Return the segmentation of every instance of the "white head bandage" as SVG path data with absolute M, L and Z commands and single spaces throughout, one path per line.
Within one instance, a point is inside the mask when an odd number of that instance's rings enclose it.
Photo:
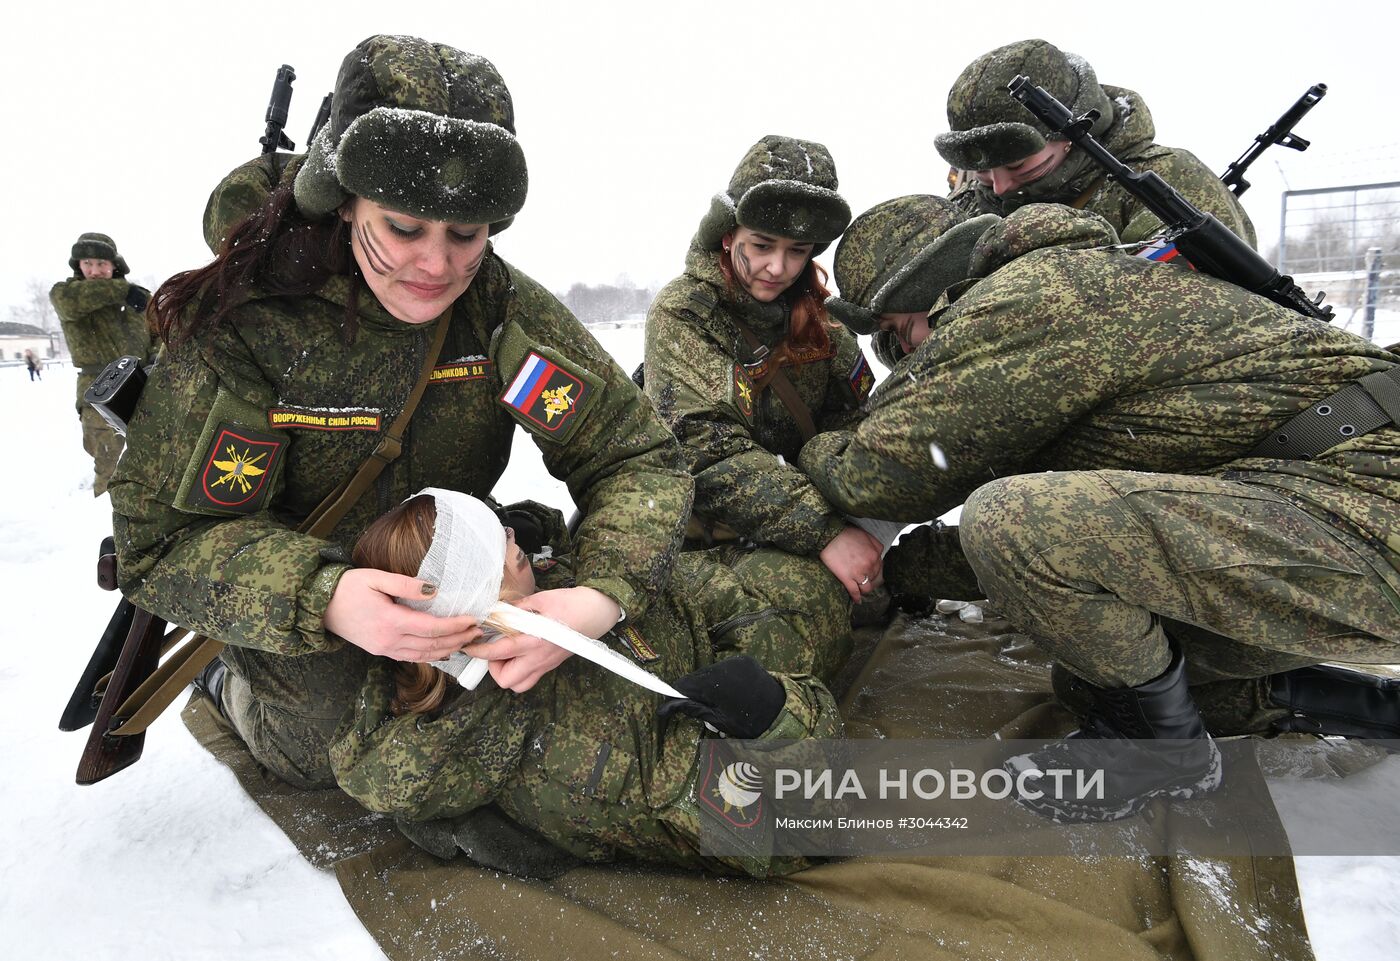
M 683 694 L 605 645 L 547 617 L 499 601 L 507 543 L 504 529 L 495 513 L 479 499 L 460 492 L 429 488 L 418 493 L 435 498 L 437 516 L 432 543 L 418 570 L 418 578 L 438 585 L 434 597 L 423 600 L 398 599 L 399 603 L 438 616 L 472 615 L 483 621 L 489 616 L 513 631 L 540 637 L 649 689 L 676 698 Z M 447 659 L 430 663 L 456 678 L 463 687 L 473 690 L 488 671 L 487 661 L 458 652 Z M 487 641 L 494 633 L 488 628 Z
M 504 529 L 495 513 L 481 500 L 462 492 L 429 488 L 418 493 L 433 497 L 436 507 L 435 531 L 429 549 L 419 566 L 417 577 L 437 585 L 437 592 L 429 599 L 399 599 L 399 603 L 441 617 L 469 614 L 483 621 L 498 602 L 503 576 L 507 540 Z M 463 687 L 473 690 L 488 671 L 487 661 L 458 652 L 444 660 L 431 662 L 434 666 L 455 677 Z

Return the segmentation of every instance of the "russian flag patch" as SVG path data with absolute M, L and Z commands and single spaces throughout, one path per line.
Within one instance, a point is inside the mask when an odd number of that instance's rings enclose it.
M 528 423 L 548 434 L 558 436 L 565 432 L 566 425 L 571 425 L 587 401 L 591 400 L 591 387 L 585 380 L 536 352 L 530 351 L 499 400 Z

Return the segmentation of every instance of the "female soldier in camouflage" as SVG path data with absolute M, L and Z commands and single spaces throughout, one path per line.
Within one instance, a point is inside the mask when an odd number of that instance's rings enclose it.
M 856 602 L 875 587 L 879 573 L 880 545 L 829 505 L 794 463 L 806 434 L 854 424 L 874 379 L 854 337 L 826 320 L 824 271 L 811 260 L 839 235 L 850 219 L 849 207 L 837 192 L 835 167 L 825 146 L 771 134 L 753 146 L 739 164 L 726 191 L 714 196 L 686 257 L 686 272 L 661 290 L 647 315 L 645 389 L 678 438 L 696 484 L 694 533 L 725 531 L 758 544 L 821 560 Z
M 1225 226 L 1253 246 L 1256 242 L 1252 224 L 1232 192 L 1190 151 L 1153 144 L 1155 129 L 1150 112 L 1137 92 L 1100 84 L 1088 62 L 1041 39 L 1012 43 L 982 55 L 965 68 L 949 92 L 947 104 L 949 131 L 935 137 L 935 148 L 950 165 L 964 173 L 965 181 L 951 197 L 966 212 L 1005 214 L 1033 201 L 1060 203 L 1095 212 L 1107 220 L 1125 244 L 1148 239 L 1161 228 L 1160 221 L 1067 140 L 1057 139 L 1006 91 L 1009 81 L 1024 73 L 1079 115 L 1093 108 L 1100 113 L 1091 133 L 1123 162 L 1137 171 L 1153 171 L 1197 206 L 1218 218 Z
M 1400 357 L 1216 278 L 1127 255 L 1102 217 L 1052 204 L 1030 204 L 1006 216 L 971 219 L 946 200 L 901 197 L 860 215 L 843 240 L 835 262 L 846 303 L 832 313 L 863 330 L 880 323 L 911 348 L 854 432 L 822 434 L 804 447 L 800 463 L 832 504 L 849 512 L 918 522 L 962 504 L 961 545 L 986 597 L 1079 679 L 1090 709 L 1079 739 L 1109 770 L 1108 797 L 1098 806 L 1050 798 L 1056 816 L 1080 819 L 1124 816 L 1155 795 L 1207 790 L 1219 782 L 1219 762 L 1187 684 L 1247 679 L 1254 712 L 1287 729 L 1298 712 L 1319 723 L 1375 719 L 1400 730 L 1394 696 L 1361 701 L 1357 685 L 1333 684 L 1312 669 L 1304 686 L 1293 669 L 1322 662 L 1394 663 L 1400 655 Z M 949 589 L 939 561 L 921 562 L 931 592 Z M 1085 760 L 1050 754 L 1034 762 L 1068 769 Z M 1172 741 L 1160 755 L 1136 750 L 1143 738 Z
M 701 856 L 701 805 L 724 805 L 715 782 L 701 783 L 702 719 L 727 734 L 747 738 L 833 737 L 842 731 L 833 698 L 820 680 L 783 666 L 790 653 L 833 643 L 846 617 L 845 603 L 829 603 L 805 612 L 792 611 L 788 586 L 772 576 L 760 550 L 728 568 L 695 551 L 678 557 L 672 580 L 643 616 L 606 635 L 604 641 L 675 684 L 688 698 L 664 700 L 658 717 L 658 696 L 581 658 L 572 658 L 521 695 L 487 684 L 466 692 L 432 666 L 375 659 L 349 722 L 329 751 L 339 784 L 368 808 L 411 821 L 459 817 L 492 802 L 507 816 L 581 858 L 598 861 L 622 854 L 653 861 L 765 875 L 787 873 L 806 863 L 796 858 Z M 525 609 L 535 608 L 536 586 L 570 583 L 568 557 L 533 566 L 485 504 L 454 491 L 425 490 L 370 526 L 355 547 L 355 563 L 408 576 L 435 576 L 443 585 L 439 602 L 449 610 L 485 612 L 496 598 Z M 511 607 L 501 604 L 483 620 L 508 632 Z M 453 584 L 451 574 L 469 566 L 474 572 Z M 752 654 L 777 673 L 771 676 L 751 657 L 732 657 Z
M 666 579 L 693 484 L 675 465 L 676 444 L 627 376 L 555 298 L 495 254 L 487 240 L 507 227 L 524 202 L 527 175 L 508 90 L 488 60 L 412 37 L 375 36 L 355 47 L 340 66 L 333 112 L 294 178 L 237 228 L 212 265 L 174 278 L 156 294 L 154 312 L 169 349 L 138 404 L 113 492 L 122 588 L 133 601 L 170 621 L 227 643 L 222 707 L 258 759 L 294 785 L 330 783 L 325 746 L 374 653 L 411 661 L 441 657 L 480 637 L 472 617 L 437 618 L 393 604 L 394 597 L 431 593 L 433 585 L 349 564 L 345 548 L 380 512 L 426 484 L 450 484 L 485 496 L 502 474 L 518 424 L 539 444 L 549 471 L 566 482 L 585 515 L 578 533 L 578 586 L 539 595 L 537 605 L 586 635 L 599 636 L 626 614 L 637 618 Z M 405 407 L 441 325 L 445 343 L 395 459 L 324 540 L 295 532 L 298 525 L 380 447 L 384 432 Z M 485 651 L 498 685 L 527 690 L 567 655 L 542 641 L 521 636 Z

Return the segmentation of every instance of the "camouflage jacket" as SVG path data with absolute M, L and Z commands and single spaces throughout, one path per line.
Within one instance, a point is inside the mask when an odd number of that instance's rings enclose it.
M 403 437 L 403 451 L 324 541 L 294 532 L 296 527 L 367 458 L 401 410 L 417 379 L 437 325 L 409 325 L 390 316 L 366 290 L 360 292 L 357 331 L 345 328 L 349 280 L 333 277 L 315 294 L 297 297 L 251 296 L 221 327 L 164 354 L 139 402 L 112 487 L 121 588 L 134 602 L 175 623 L 229 643 L 286 655 L 337 649 L 344 643 L 324 630 L 323 613 L 347 563 L 345 550 L 374 518 L 425 486 L 450 487 L 486 497 L 506 467 L 517 424 L 534 438 L 551 473 L 564 481 L 586 517 L 576 535 L 579 583 L 603 591 L 636 617 L 665 581 L 689 506 L 692 481 L 677 465 L 676 444 L 630 379 L 555 298 L 492 253 L 449 317 L 451 326 L 432 378 Z M 516 392 L 514 407 L 503 398 L 524 379 L 532 389 Z
M 1189 151 L 1154 144 L 1155 124 L 1146 105 L 1136 92 L 1105 85 L 1104 90 L 1114 101 L 1116 117 L 1101 141 L 1118 159 L 1136 171 L 1153 171 L 1192 203 L 1221 221 L 1226 227 L 1254 247 L 1257 241 L 1252 223 L 1239 202 L 1214 173 Z M 1038 195 L 1034 184 L 1000 197 L 972 177 L 950 198 L 972 214 L 992 213 L 1004 215 L 1027 204 L 1039 202 L 1073 203 L 1092 187 L 1092 193 L 1077 207 L 1098 214 L 1108 221 L 1125 244 L 1147 240 L 1160 230 L 1161 222 L 1084 154 L 1076 149 L 1064 163 L 1079 166 L 1067 185 L 1053 197 Z
M 71 278 L 54 285 L 48 296 L 58 314 L 74 365 L 90 377 L 95 377 L 105 365 L 121 356 L 135 355 L 147 363 L 153 355 L 151 336 L 144 313 L 127 300 L 135 290 L 143 302 L 149 298 L 149 291 L 116 277 L 108 279 Z
M 920 522 L 941 515 L 993 477 L 1043 471 L 1114 469 L 1223 476 L 1275 489 L 1344 535 L 1368 543 L 1382 576 L 1400 584 L 1400 427 L 1384 428 L 1340 444 L 1311 461 L 1248 458 L 1255 445 L 1295 414 L 1360 377 L 1393 367 L 1400 358 L 1341 329 L 1316 321 L 1220 280 L 1103 248 L 1117 239 L 1100 217 L 1055 205 L 1031 205 L 1013 213 L 981 236 L 972 259 L 970 278 L 944 292 L 930 313 L 931 333 L 894 371 L 870 401 L 870 413 L 855 432 L 818 437 L 804 449 L 800 464 L 832 504 L 854 514 Z
M 688 465 L 696 480 L 695 513 L 710 521 L 721 521 L 743 537 L 801 555 L 817 555 L 846 523 L 795 465 L 804 440 L 798 425 L 772 386 L 757 391 L 755 385 L 767 372 L 766 362 L 748 347 L 735 322 L 746 324 L 765 347 L 774 348 L 787 334 L 788 314 L 782 304 L 759 304 L 743 293 L 731 294 L 719 269 L 719 253 L 692 248 L 687 257 L 687 272 L 661 289 L 648 312 L 645 342 L 645 389 L 679 440 Z M 809 409 L 818 432 L 847 427 L 857 422 L 874 378 L 854 336 L 842 327 L 829 330 L 831 350 L 783 364 L 783 371 Z
M 652 860 L 694 865 L 697 860 L 692 818 L 676 807 L 692 807 L 701 725 L 688 718 L 676 718 L 663 730 L 655 719 L 659 696 L 575 656 L 521 695 L 500 689 L 487 677 L 475 691 L 455 689 L 437 714 L 392 716 L 388 707 L 395 690 L 391 660 L 377 659 L 330 752 L 339 785 L 368 808 L 415 821 L 456 816 L 493 801 L 512 819 L 536 830 L 560 846 L 590 860 L 606 860 L 621 852 Z M 768 631 L 789 630 L 777 612 L 728 584 L 729 569 L 700 552 L 678 557 L 673 578 L 643 618 L 603 639 L 669 681 L 712 661 L 714 648 L 728 646 L 727 635 L 761 622 Z M 838 737 L 842 726 L 831 694 L 819 681 L 807 675 L 778 675 L 787 693 L 784 708 L 765 738 Z M 562 565 L 540 576 L 541 587 L 556 585 Z

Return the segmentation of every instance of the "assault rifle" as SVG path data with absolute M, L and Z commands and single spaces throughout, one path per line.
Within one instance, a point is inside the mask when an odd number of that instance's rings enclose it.
M 1138 172 L 1123 164 L 1089 132 L 1100 113 L 1092 109 L 1079 118 L 1044 88 L 1033 84 L 1030 78 L 1021 74 L 1008 84 L 1009 93 L 1051 130 L 1065 136 L 1162 221 L 1166 229 L 1165 239 L 1173 244 L 1198 270 L 1237 285 L 1311 318 L 1329 322 L 1333 314 L 1331 307 L 1322 304 L 1323 293 L 1311 300 L 1289 277 L 1283 275 L 1217 219 L 1192 204 L 1153 171 Z
M 1220 179 L 1238 198 L 1251 186 L 1242 176 L 1248 168 L 1268 147 L 1276 144 L 1303 152 L 1310 146 L 1310 141 L 1293 134 L 1292 129 L 1312 107 L 1316 105 L 1327 92 L 1327 84 L 1320 83 L 1312 86 L 1273 124 L 1262 133 L 1255 137 L 1255 142 L 1235 162 L 1231 163 Z
M 333 93 L 329 93 L 324 96 L 306 141 L 308 148 L 321 128 L 329 119 L 333 102 Z
M 277 72 L 265 117 L 266 126 L 264 135 L 260 139 L 263 154 L 274 154 L 279 148 L 290 151 L 295 149 L 295 143 L 286 136 L 284 129 L 288 119 L 288 113 L 293 91 L 292 85 L 296 77 L 294 68 L 284 63 Z

